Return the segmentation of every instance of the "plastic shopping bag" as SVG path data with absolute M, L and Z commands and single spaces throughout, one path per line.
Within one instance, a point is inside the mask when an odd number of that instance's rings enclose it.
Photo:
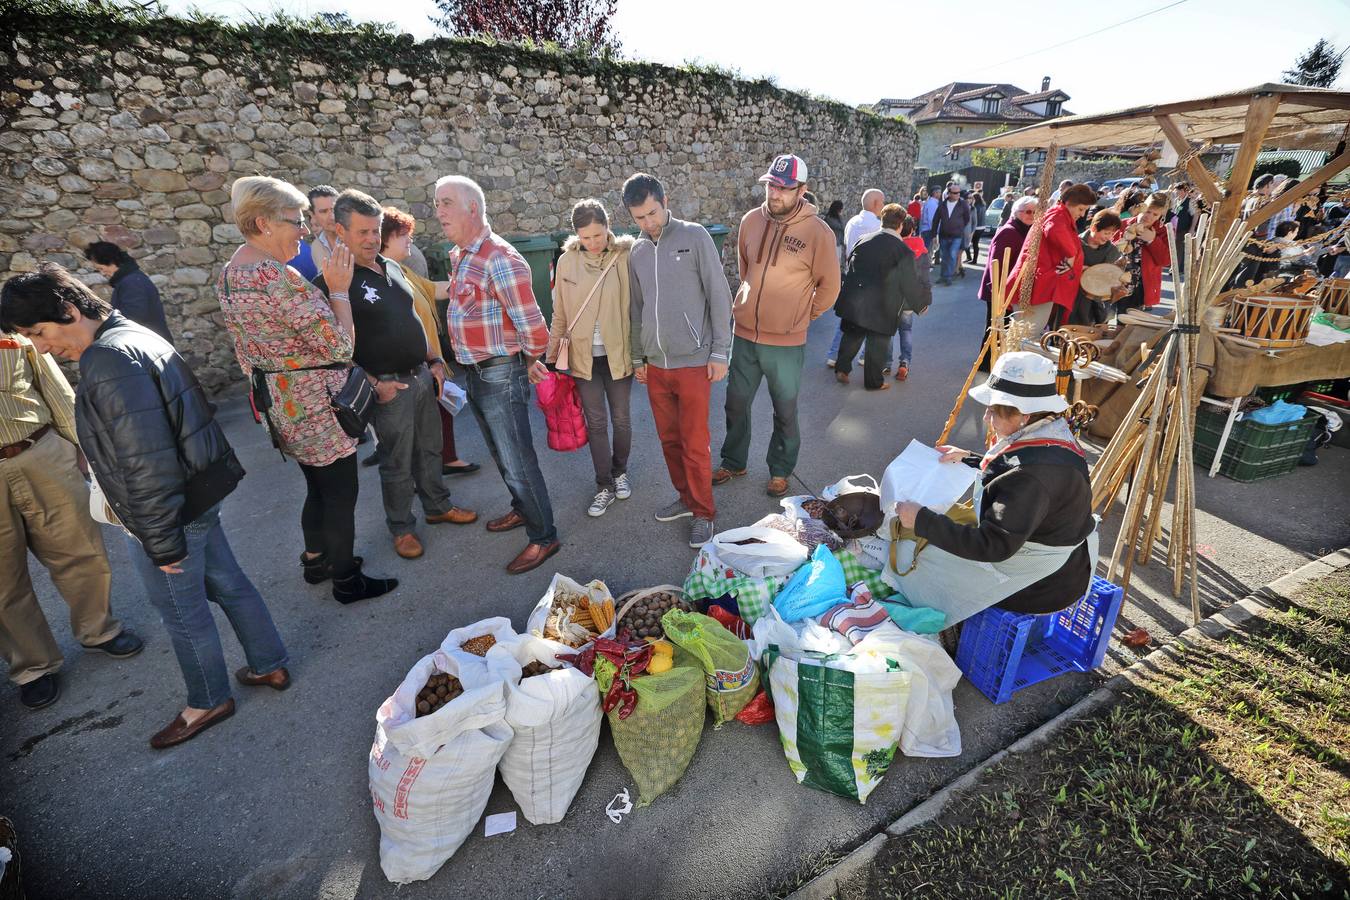
M 368 773 L 374 813 L 380 828 L 380 864 L 390 882 L 403 883 L 428 879 L 459 849 L 482 815 L 493 787 L 495 770 L 513 735 L 505 720 L 504 683 L 479 664 L 461 668 L 457 659 L 438 650 L 418 661 L 399 686 L 377 711 L 375 740 L 369 754 Z M 458 677 L 466 691 L 434 713 L 417 718 L 417 694 L 438 671 Z
M 741 618 L 751 626 L 769 608 L 775 595 L 787 579 L 783 577 L 756 578 L 739 572 L 722 561 L 711 541 L 700 550 L 683 585 L 683 589 L 691 601 L 719 598 L 729 594 L 736 599 Z
M 542 638 L 556 599 L 561 600 L 564 595 L 587 597 L 591 603 L 597 603 L 607 600 L 613 601 L 613 596 L 605 583 L 599 579 L 595 579 L 584 585 L 560 573 L 555 573 L 546 591 L 529 615 L 526 624 L 526 633 Z M 562 626 L 574 632 L 567 642 L 572 647 L 583 646 L 590 638 L 586 634 L 586 629 L 581 626 Z
M 704 673 L 707 703 L 714 715 L 714 726 L 718 727 L 736 716 L 754 697 L 760 683 L 758 670 L 745 641 L 739 639 L 714 619 L 703 614 L 672 610 L 662 617 L 661 623 L 668 639 L 697 659 Z
M 790 622 L 817 616 L 846 598 L 847 594 L 844 571 L 838 559 L 822 544 L 816 550 L 809 562 L 800 567 L 773 600 L 773 605 L 785 621 Z
M 505 721 L 515 732 L 498 766 L 502 776 L 527 821 L 537 825 L 561 822 L 581 785 L 598 744 L 602 718 L 600 698 L 593 678 L 557 660 L 557 655 L 572 652 L 568 646 L 526 634 L 492 648 L 488 654 L 488 669 L 507 673 L 505 684 Z M 552 672 L 522 677 L 521 668 L 537 662 L 549 667 Z
M 790 576 L 807 558 L 806 546 L 781 530 L 760 526 L 749 526 L 720 532 L 714 536 L 712 543 L 721 562 L 746 575 L 758 578 L 769 576 Z

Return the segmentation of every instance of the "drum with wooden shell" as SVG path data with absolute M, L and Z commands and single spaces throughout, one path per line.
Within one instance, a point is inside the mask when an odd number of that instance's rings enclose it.
M 1319 304 L 1324 311 L 1332 315 L 1350 316 L 1350 279 L 1344 278 L 1328 278 L 1321 282 Z
M 1291 349 L 1305 345 L 1317 303 L 1313 297 L 1270 295 L 1254 295 L 1245 297 L 1234 297 L 1230 302 L 1227 326 L 1237 329 L 1247 340 L 1269 349 Z

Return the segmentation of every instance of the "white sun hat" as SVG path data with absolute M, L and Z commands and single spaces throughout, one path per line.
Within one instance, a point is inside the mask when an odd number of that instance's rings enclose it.
M 1056 363 L 1034 352 L 1018 351 L 1004 354 L 998 359 L 987 382 L 972 388 L 968 393 L 969 398 L 985 405 L 1004 405 L 1011 406 L 1026 414 L 1042 412 L 1062 412 L 1068 408 L 1068 403 L 1056 390 Z

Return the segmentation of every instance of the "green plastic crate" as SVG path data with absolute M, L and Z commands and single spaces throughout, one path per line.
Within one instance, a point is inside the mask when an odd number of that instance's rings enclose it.
M 1294 470 L 1310 439 L 1317 414 L 1310 413 L 1298 421 L 1273 425 L 1266 425 L 1245 419 L 1235 422 L 1225 448 L 1219 471 L 1228 478 L 1243 482 L 1250 482 L 1282 475 Z M 1197 414 L 1195 437 L 1194 458 L 1197 465 L 1207 468 L 1212 464 L 1227 416 L 1226 412 L 1202 410 Z

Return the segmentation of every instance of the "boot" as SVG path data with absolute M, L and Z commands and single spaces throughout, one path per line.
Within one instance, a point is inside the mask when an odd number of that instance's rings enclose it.
M 328 580 L 333 574 L 327 561 L 326 554 L 322 553 L 312 558 L 308 558 L 303 552 L 301 558 L 304 580 L 311 585 L 316 585 Z M 364 560 L 358 556 L 354 556 L 353 561 L 358 568 Z
M 395 589 L 399 583 L 397 579 L 375 578 L 364 575 L 358 563 L 348 575 L 334 578 L 332 592 L 334 599 L 345 605 L 359 601 L 378 597 Z

